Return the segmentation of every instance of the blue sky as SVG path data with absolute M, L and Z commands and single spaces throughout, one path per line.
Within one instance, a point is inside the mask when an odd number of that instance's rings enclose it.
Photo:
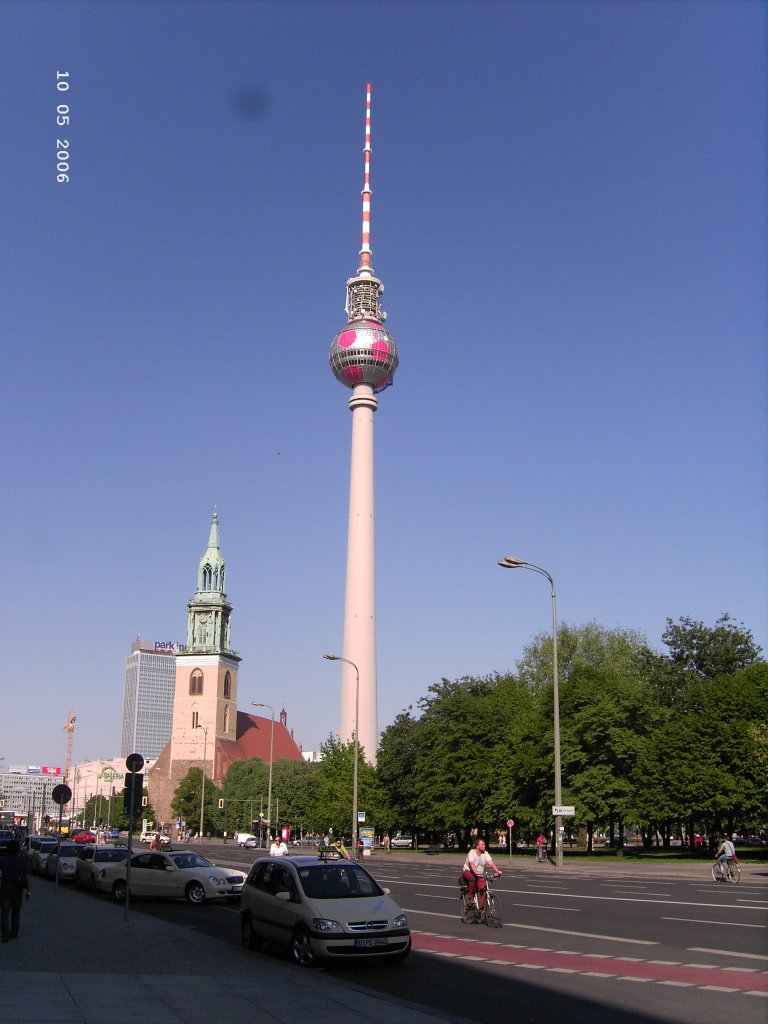
M 218 506 L 236 648 L 242 656 L 238 699 L 284 706 L 297 740 L 311 750 L 338 727 L 338 669 L 320 655 L 341 650 L 350 433 L 347 395 L 326 364 L 329 344 L 344 322 L 344 285 L 358 263 L 365 82 L 373 82 L 372 249 L 401 365 L 376 414 L 376 473 L 379 719 L 382 728 L 438 680 L 508 669 L 551 620 L 546 581 L 496 567 L 508 553 L 542 564 L 556 577 L 560 620 L 638 629 L 658 646 L 667 615 L 713 620 L 727 610 L 766 643 L 765 188 L 765 6 L 757 3 L 163 3 L 6 2 L 0 6 L 5 111 L 2 272 L 5 561 L 0 752 L 6 764 L 63 764 L 69 707 L 76 710 L 75 760 L 119 753 L 124 661 L 134 637 L 181 641 L 214 506 Z M 70 142 L 70 182 L 56 183 L 57 138 Z M 56 128 L 56 105 L 70 105 L 70 126 Z M 56 92 L 56 71 L 69 71 L 69 92 Z

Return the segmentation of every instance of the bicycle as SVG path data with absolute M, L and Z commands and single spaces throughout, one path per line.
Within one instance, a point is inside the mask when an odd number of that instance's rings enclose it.
M 544 863 L 548 862 L 548 857 L 546 844 L 537 844 L 536 861 L 539 863 Z
M 712 877 L 715 882 L 726 881 L 736 885 L 740 880 L 740 869 L 738 865 L 732 858 L 727 858 L 724 871 L 716 860 L 712 867 Z
M 498 901 L 493 891 L 490 878 L 486 877 L 484 908 L 481 911 L 481 890 L 475 888 L 471 903 L 468 908 L 467 897 L 469 886 L 463 875 L 459 878 L 461 918 L 464 923 L 480 923 L 492 928 L 500 928 L 502 924 L 498 909 Z

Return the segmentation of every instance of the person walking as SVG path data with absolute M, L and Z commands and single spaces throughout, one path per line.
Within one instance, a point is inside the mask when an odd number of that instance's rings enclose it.
M 388 854 L 391 852 L 390 846 L 391 846 L 390 834 L 386 833 L 383 839 L 383 844 L 384 852 Z
M 5 942 L 18 937 L 22 902 L 29 894 L 26 859 L 21 856 L 19 841 L 14 839 L 8 843 L 6 855 L 0 859 L 0 934 L 0 941 Z

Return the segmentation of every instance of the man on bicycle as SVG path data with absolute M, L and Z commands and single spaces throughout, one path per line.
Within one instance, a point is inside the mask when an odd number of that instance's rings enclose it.
M 725 836 L 722 836 L 720 845 L 716 854 L 717 864 L 720 874 L 720 880 L 723 881 L 727 878 L 727 869 L 728 861 L 736 861 L 736 854 L 735 847 L 732 841 Z
M 486 850 L 486 845 L 484 839 L 478 839 L 473 849 L 471 849 L 465 862 L 462 876 L 468 885 L 468 889 L 465 907 L 465 914 L 474 913 L 474 895 L 477 890 L 480 895 L 480 912 L 483 913 L 485 909 L 485 890 L 486 886 L 485 875 L 488 870 L 492 870 L 497 878 L 502 874 Z

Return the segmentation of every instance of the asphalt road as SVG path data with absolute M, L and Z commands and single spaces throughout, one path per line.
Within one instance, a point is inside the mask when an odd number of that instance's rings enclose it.
M 494 1019 L 502 1013 L 511 1021 L 534 1021 L 559 1012 L 570 1022 L 590 1024 L 708 1024 L 730 1019 L 746 1024 L 764 1024 L 768 1019 L 768 869 L 747 868 L 739 886 L 713 883 L 707 863 L 657 868 L 567 866 L 561 871 L 523 857 L 499 862 L 505 873 L 495 884 L 504 923 L 500 931 L 461 923 L 456 882 L 461 864 L 455 858 L 378 854 L 365 864 L 408 913 L 414 937 L 414 953 L 401 965 L 356 964 L 332 969 L 351 983 L 469 1020 Z M 239 945 L 238 908 L 228 904 L 199 907 L 134 900 L 131 913 L 149 913 Z M 206 844 L 197 848 L 215 862 L 247 869 L 260 852 Z M 268 949 L 253 956 L 284 957 L 282 951 Z

